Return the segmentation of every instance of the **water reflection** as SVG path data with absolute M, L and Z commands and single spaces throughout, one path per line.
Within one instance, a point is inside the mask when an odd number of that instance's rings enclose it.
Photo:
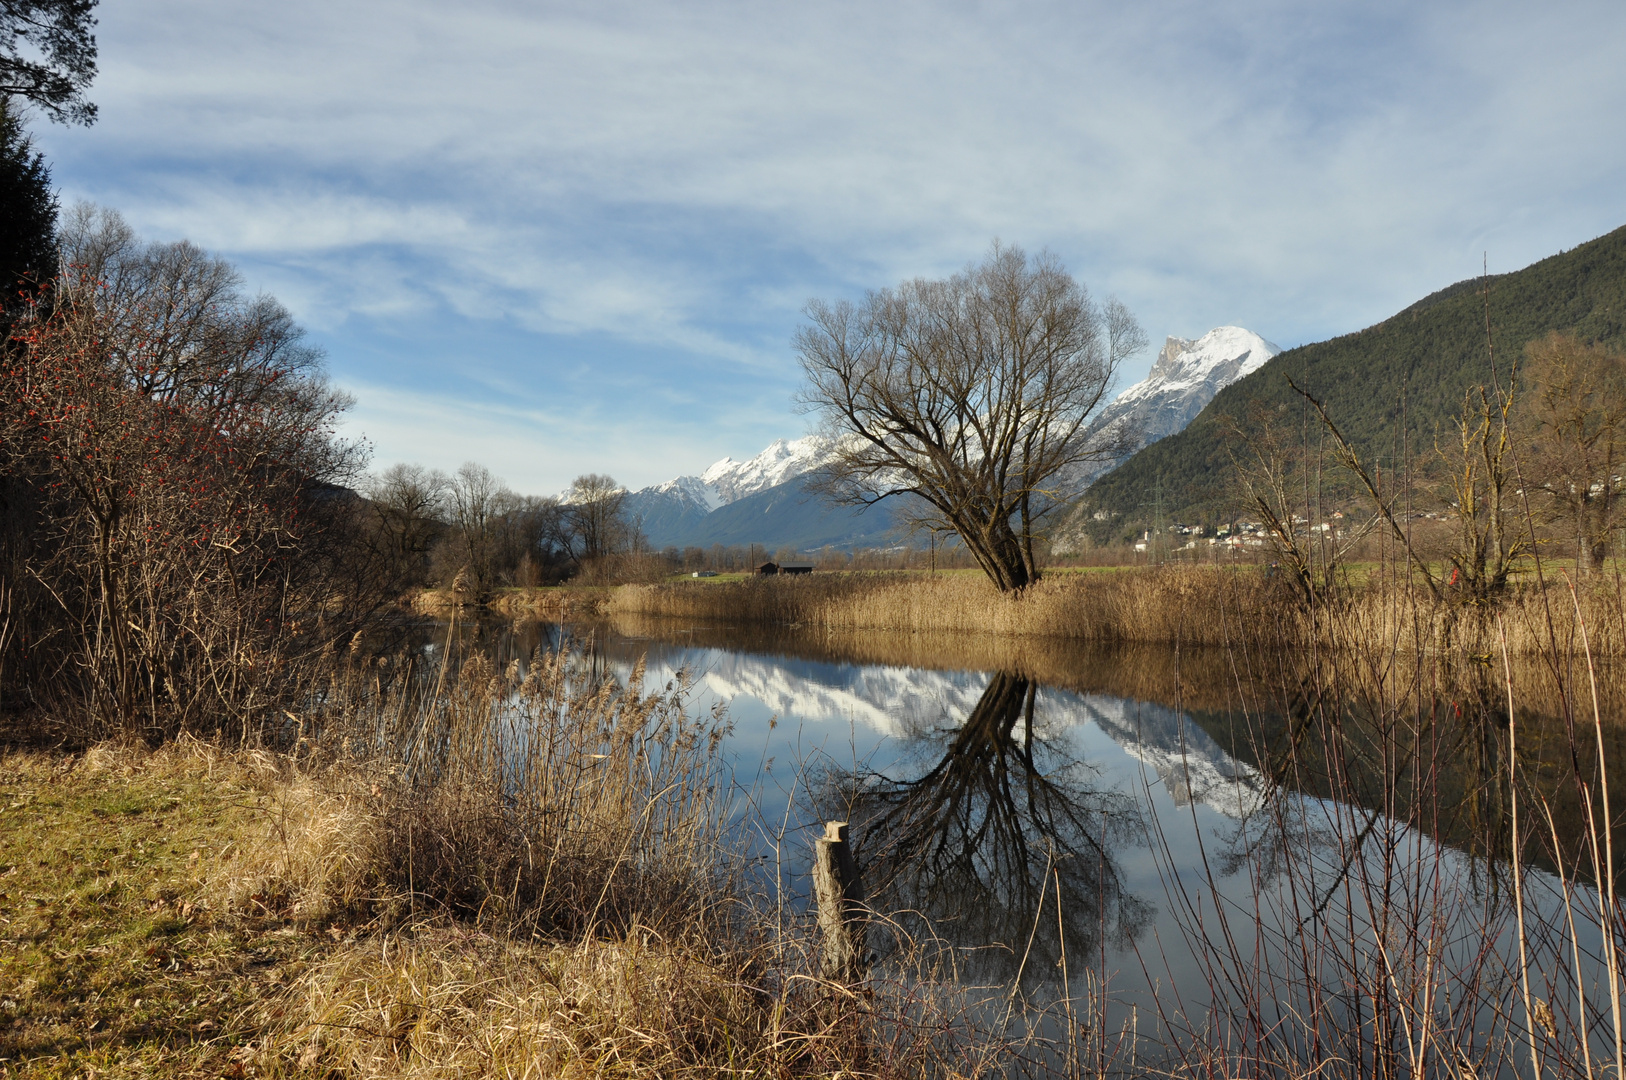
M 563 630 L 543 623 L 458 627 L 465 643 L 504 664 L 570 638 L 589 653 L 594 672 L 623 679 L 644 662 L 653 686 L 686 672 L 694 681 L 693 708 L 728 707 L 745 819 L 792 911 L 805 887 L 810 842 L 828 818 L 849 819 L 873 904 L 918 937 L 946 941 L 963 980 L 1049 985 L 1105 974 L 1111 982 L 1110 1019 L 1134 1005 L 1181 1037 L 1181 1015 L 1277 1033 L 1308 1061 L 1335 1049 L 1355 1072 L 1392 1056 L 1418 1010 L 1437 1004 L 1449 1015 L 1436 1023 L 1462 1046 L 1482 1046 L 1522 1015 L 1505 1007 L 1513 907 L 1497 868 L 1511 856 L 1505 684 L 1491 666 L 1449 672 L 1433 657 L 1391 657 L 1367 671 L 1280 653 L 1089 647 L 1069 642 L 622 621 Z M 1590 877 L 1578 862 L 1588 806 L 1573 777 L 1591 775 L 1594 735 L 1554 709 L 1553 676 L 1530 664 L 1514 667 L 1519 764 L 1526 864 Z M 1534 968 L 1543 974 L 1542 999 L 1558 1014 L 1581 1013 L 1563 987 L 1593 979 L 1605 937 L 1595 928 L 1564 929 L 1562 882 L 1538 872 L 1523 881 Z M 1610 724 L 1602 739 L 1606 756 L 1625 750 L 1626 728 Z M 1604 681 L 1603 715 L 1620 716 L 1619 680 Z
M 824 779 L 821 810 L 850 818 L 874 907 L 897 917 L 912 936 L 930 935 L 964 951 L 965 973 L 979 980 L 1006 982 L 1020 973 L 1024 983 L 1051 977 L 1066 956 L 1081 971 L 1105 944 L 1121 945 L 1132 939 L 1148 919 L 1149 907 L 1127 890 L 1113 848 L 1142 833 L 1137 804 L 1130 793 L 1101 787 L 1099 770 L 1077 757 L 1061 732 L 1036 721 L 1037 684 L 1015 673 L 995 672 L 968 716 L 906 732 L 904 756 L 891 769 L 829 773 Z

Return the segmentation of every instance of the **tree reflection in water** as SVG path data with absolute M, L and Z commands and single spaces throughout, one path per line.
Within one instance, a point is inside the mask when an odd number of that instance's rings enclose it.
M 910 733 L 903 768 L 917 774 L 906 779 L 864 769 L 827 776 L 820 810 L 849 818 L 872 906 L 915 937 L 931 936 L 955 948 L 961 977 L 1004 982 L 1019 975 L 1025 986 L 1057 978 L 1064 958 L 1075 976 L 1100 959 L 1103 945 L 1131 940 L 1150 915 L 1150 907 L 1126 892 L 1113 852 L 1114 845 L 1142 830 L 1137 805 L 1129 794 L 1095 789 L 1096 770 L 1069 752 L 1065 739 L 1042 735 L 1035 727 L 1036 684 L 1014 673 L 998 672 L 964 723 Z

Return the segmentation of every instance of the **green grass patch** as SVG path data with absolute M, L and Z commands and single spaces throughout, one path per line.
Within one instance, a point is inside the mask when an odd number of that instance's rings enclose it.
M 247 829 L 264 827 L 258 790 L 235 771 L 172 754 L 131 765 L 28 754 L 0 756 L 0 1075 L 21 1077 L 120 1076 L 241 1076 L 259 1026 L 252 1007 L 303 969 L 324 947 L 319 936 L 210 911 L 202 890 L 207 877 L 223 866 Z

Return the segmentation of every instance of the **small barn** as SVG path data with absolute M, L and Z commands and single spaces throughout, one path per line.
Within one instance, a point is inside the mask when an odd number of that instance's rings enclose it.
M 814 565 L 810 563 L 776 563 L 771 561 L 761 564 L 755 571 L 758 575 L 807 574 L 813 571 Z

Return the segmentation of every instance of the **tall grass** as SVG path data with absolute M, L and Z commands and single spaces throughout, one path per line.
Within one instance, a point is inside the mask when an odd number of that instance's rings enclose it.
M 860 995 L 819 978 L 809 920 L 749 885 L 745 839 L 730 812 L 733 790 L 720 747 L 729 727 L 722 713 L 693 715 L 683 680 L 646 688 L 641 666 L 619 681 L 580 650 L 547 651 L 498 671 L 484 654 L 442 648 L 435 664 L 354 654 L 336 660 L 334 674 L 295 723 L 265 835 L 239 853 L 210 886 L 220 904 L 257 916 L 283 917 L 348 938 L 264 1010 L 268 1029 L 255 1066 L 265 1075 L 702 1077 L 764 1075 L 988 1076 L 1011 1061 L 998 1032 L 981 1023 L 977 992 L 946 979 L 934 948 L 900 940 L 896 974 L 877 976 Z
M 453 658 L 444 647 L 440 661 L 416 668 L 405 658 L 352 656 L 338 663 L 297 724 L 298 759 L 308 764 L 281 788 L 277 834 L 268 839 L 259 866 L 269 879 L 252 885 L 257 896 L 287 895 L 291 911 L 388 915 L 433 912 L 530 935 L 575 937 L 639 925 L 661 931 L 707 932 L 730 887 L 728 859 L 721 857 L 727 779 L 718 747 L 728 728 L 722 716 L 690 716 L 681 683 L 645 690 L 640 669 L 623 683 L 586 668 L 568 652 L 546 653 L 498 671 L 481 652 Z
M 1274 593 L 1273 583 L 1261 576 L 1201 568 L 1172 573 L 1133 571 L 1096 575 L 1054 575 L 1018 595 L 1002 594 L 982 575 L 839 575 L 756 579 L 731 583 L 628 586 L 616 591 L 608 604 L 608 614 L 733 620 L 740 622 L 796 624 L 830 630 L 874 629 L 1060 637 L 1078 640 L 1136 642 L 1185 640 L 1194 644 L 1225 645 L 1224 628 L 1190 619 L 1202 603 L 1222 604 L 1241 595 L 1253 607 L 1263 607 Z
M 1181 1068 L 1265 1077 L 1618 1077 L 1625 922 L 1615 895 L 1614 836 L 1626 823 L 1610 802 L 1608 774 L 1620 738 L 1618 677 L 1597 657 L 1599 642 L 1618 650 L 1624 627 L 1615 581 L 1574 588 L 1561 576 L 1546 590 L 1527 588 L 1499 610 L 1446 613 L 1395 584 L 1310 610 L 1317 632 L 1307 637 L 1285 623 L 1262 635 L 1237 634 L 1229 652 L 1257 692 L 1241 708 L 1252 755 L 1274 781 L 1259 810 L 1224 837 L 1205 837 L 1203 868 L 1193 879 L 1161 847 L 1170 903 L 1206 980 L 1207 1006 L 1190 1014 L 1159 1000 Z M 1224 886 L 1228 874 L 1245 875 L 1244 902 Z M 1154 834 L 1195 823 L 1156 822 Z
M 735 582 L 628 585 L 612 593 L 605 608 L 610 617 L 722 620 L 737 624 L 787 625 L 824 631 L 884 630 L 917 633 L 981 634 L 1116 643 L 1175 644 L 1230 648 L 1245 640 L 1364 649 L 1402 648 L 1488 657 L 1500 649 L 1503 635 L 1512 653 L 1527 656 L 1550 651 L 1555 626 L 1561 650 L 1572 650 L 1581 617 L 1595 627 L 1591 647 L 1598 657 L 1626 652 L 1619 591 L 1601 578 L 1579 593 L 1578 615 L 1569 615 L 1570 598 L 1558 584 L 1530 584 L 1513 591 L 1497 609 L 1436 600 L 1406 580 L 1374 573 L 1364 583 L 1344 585 L 1327 605 L 1306 609 L 1282 578 L 1262 567 L 1173 566 L 1098 574 L 1053 574 L 1020 594 L 1002 594 L 982 575 L 879 574 L 765 578 Z

